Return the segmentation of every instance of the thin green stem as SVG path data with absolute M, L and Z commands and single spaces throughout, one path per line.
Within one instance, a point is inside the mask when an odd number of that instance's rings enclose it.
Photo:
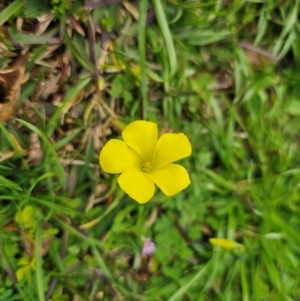
M 147 16 L 148 0 L 142 0 L 140 4 L 139 19 L 138 41 L 139 53 L 140 60 L 141 78 L 141 86 L 140 86 L 142 98 L 142 114 L 143 119 L 147 119 L 148 99 L 148 89 L 147 85 L 146 68 L 146 26 Z

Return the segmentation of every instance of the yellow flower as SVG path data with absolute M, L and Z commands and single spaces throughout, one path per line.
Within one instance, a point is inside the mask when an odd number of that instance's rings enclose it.
M 177 164 L 173 164 L 173 162 L 191 155 L 191 145 L 187 137 L 183 134 L 168 133 L 164 134 L 158 139 L 158 131 L 156 123 L 145 121 L 134 121 L 125 128 L 122 133 L 122 137 L 124 141 L 117 139 L 112 139 L 106 143 L 101 152 L 99 160 L 102 168 L 105 172 L 115 174 L 121 174 L 118 178 L 118 182 L 122 190 L 139 203 L 144 203 L 148 201 L 153 197 L 155 190 L 155 184 L 162 190 L 165 195 L 172 196 L 186 188 L 190 183 L 190 178 L 185 168 Z

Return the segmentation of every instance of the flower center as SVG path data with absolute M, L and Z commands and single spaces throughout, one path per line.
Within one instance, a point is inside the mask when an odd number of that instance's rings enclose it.
M 142 171 L 145 172 L 150 172 L 152 168 L 152 164 L 148 161 L 144 163 L 143 164 Z

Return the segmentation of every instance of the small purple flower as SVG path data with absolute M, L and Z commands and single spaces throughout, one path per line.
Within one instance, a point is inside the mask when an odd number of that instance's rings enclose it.
M 150 238 L 147 238 L 144 243 L 142 251 L 142 255 L 144 256 L 148 256 L 152 255 L 155 251 L 156 248 L 154 242 L 152 242 Z

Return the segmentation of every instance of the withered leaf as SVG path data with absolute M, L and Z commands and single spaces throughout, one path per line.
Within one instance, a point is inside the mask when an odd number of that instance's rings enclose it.
M 0 122 L 4 122 L 13 116 L 14 111 L 18 100 L 20 95 L 21 88 L 21 84 L 26 81 L 26 77 L 24 76 L 27 59 L 27 55 L 23 56 L 19 56 L 10 67 L 9 69 L 5 70 L 0 70 Z
M 43 152 L 42 150 L 40 141 L 37 133 L 31 133 L 30 138 L 30 147 L 28 153 L 27 161 L 30 167 L 31 166 L 36 166 L 40 164 L 43 158 Z

